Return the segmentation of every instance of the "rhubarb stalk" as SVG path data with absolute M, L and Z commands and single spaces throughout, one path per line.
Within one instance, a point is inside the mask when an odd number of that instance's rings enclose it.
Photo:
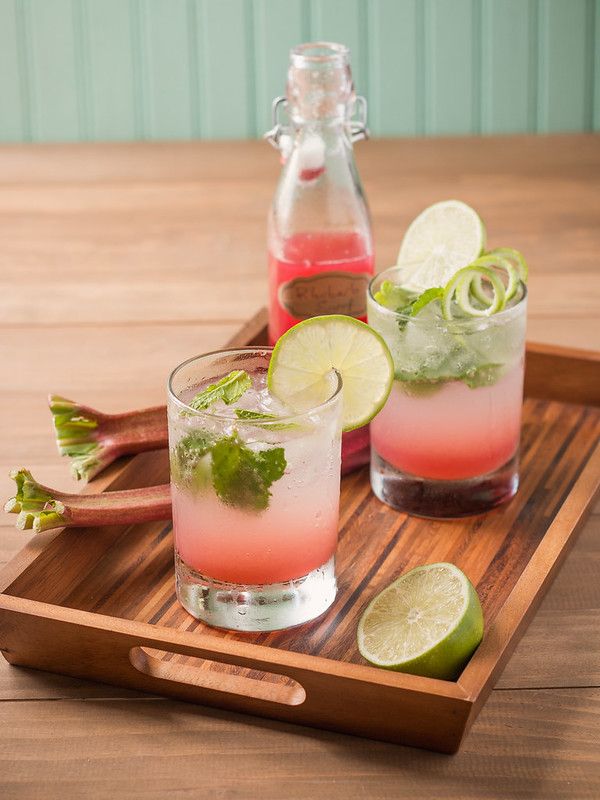
M 10 477 L 14 479 L 17 487 L 15 496 L 6 503 L 4 508 L 6 512 L 18 514 L 15 527 L 22 530 L 32 530 L 37 533 L 60 527 L 90 527 L 107 525 L 130 524 L 171 518 L 171 501 L 170 486 L 166 484 L 157 486 L 93 494 L 74 494 L 61 492 L 39 484 L 26 468 L 11 471 Z
M 71 472 L 76 479 L 88 481 L 120 456 L 168 447 L 168 439 L 166 406 L 161 406 L 119 414 L 106 414 L 56 395 L 49 395 L 49 405 L 53 418 L 57 444 L 60 454 L 71 458 Z
M 167 410 L 165 406 L 110 415 L 52 394 L 49 398 L 49 406 L 53 416 L 57 444 L 60 454 L 71 458 L 71 473 L 79 480 L 89 480 L 119 457 L 168 447 Z M 370 456 L 368 427 L 343 435 L 341 475 L 347 474 L 367 464 Z

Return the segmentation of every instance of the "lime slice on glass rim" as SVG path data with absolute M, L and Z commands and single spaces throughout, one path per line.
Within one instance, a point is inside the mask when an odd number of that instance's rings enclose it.
M 327 315 L 309 318 L 289 329 L 276 343 L 271 357 L 267 379 L 268 390 L 278 399 L 294 410 L 300 412 L 325 402 L 332 394 L 336 372 L 341 376 L 343 388 L 343 408 L 342 429 L 346 432 L 365 425 L 381 410 L 391 390 L 394 377 L 394 367 L 390 352 L 382 337 L 366 324 L 354 318 L 342 315 Z
M 465 574 L 453 564 L 441 562 L 418 567 L 401 576 L 374 598 L 363 613 L 358 626 L 357 640 L 360 654 L 373 665 L 397 671 L 446 680 L 455 680 L 483 637 L 483 614 L 477 593 Z
M 434 287 L 444 286 L 459 269 L 475 261 L 485 251 L 486 235 L 484 224 L 479 216 L 469 205 L 457 200 L 445 200 L 437 203 L 427 208 L 412 221 L 403 239 L 397 261 L 397 266 L 402 268 L 402 286 L 418 292 Z

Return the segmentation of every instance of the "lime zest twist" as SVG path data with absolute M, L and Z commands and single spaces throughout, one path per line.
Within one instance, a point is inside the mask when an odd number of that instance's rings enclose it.
M 505 270 L 507 277 L 507 283 L 505 289 L 505 302 L 507 302 L 515 296 L 520 285 L 520 279 L 519 272 L 510 260 L 501 255 L 487 254 L 478 259 L 469 266 L 474 267 L 486 267 L 495 271 L 499 269 Z M 483 288 L 483 280 L 480 275 L 472 281 L 471 288 L 471 292 L 476 299 L 485 306 L 489 305 L 489 295 L 486 294 Z
M 504 285 L 497 272 L 485 266 L 470 265 L 458 271 L 448 283 L 444 289 L 442 300 L 442 314 L 446 320 L 451 320 L 454 316 L 452 302 L 455 301 L 461 311 L 470 316 L 477 317 L 488 317 L 504 308 L 506 303 L 506 293 Z M 470 300 L 474 283 L 478 284 L 483 278 L 487 281 L 492 291 L 491 297 L 484 293 L 480 286 L 476 291 L 481 291 L 481 295 L 476 295 L 482 304 L 482 308 L 476 308 Z
M 510 260 L 517 271 L 520 279 L 523 283 L 527 283 L 528 277 L 528 266 L 526 261 L 521 252 L 513 248 L 507 247 L 502 247 L 498 248 L 495 248 L 485 255 L 493 256 L 497 256 Z

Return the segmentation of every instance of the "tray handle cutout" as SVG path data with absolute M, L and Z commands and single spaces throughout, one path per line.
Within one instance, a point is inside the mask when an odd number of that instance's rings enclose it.
M 295 680 L 286 676 L 269 672 L 258 672 L 234 665 L 192 656 L 185 656 L 185 663 L 174 661 L 175 656 L 181 659 L 181 655 L 173 651 L 137 646 L 129 649 L 129 661 L 136 670 L 150 677 L 177 683 L 191 685 L 203 689 L 290 706 L 300 706 L 306 699 L 306 692 L 303 686 Z

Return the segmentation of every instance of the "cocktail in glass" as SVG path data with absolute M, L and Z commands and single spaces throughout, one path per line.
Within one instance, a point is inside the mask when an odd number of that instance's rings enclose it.
M 339 504 L 341 428 L 341 381 L 336 375 L 328 401 L 296 415 L 270 395 L 265 382 L 271 354 L 271 348 L 246 348 L 209 354 L 189 360 L 175 369 L 169 381 L 169 430 L 177 593 L 180 602 L 191 614 L 211 625 L 245 631 L 281 629 L 319 617 L 331 604 L 336 594 L 335 565 Z M 248 386 L 233 402 L 228 396 L 200 409 L 193 399 L 235 371 L 247 374 Z
M 489 317 L 443 319 L 439 303 L 431 302 L 415 316 L 394 311 L 374 299 L 384 282 L 401 285 L 401 271 L 396 267 L 379 274 L 370 284 L 368 299 L 368 323 L 383 336 L 391 351 L 395 369 L 394 385 L 384 408 L 371 424 L 371 482 L 375 494 L 386 503 L 409 513 L 430 517 L 455 517 L 483 512 L 511 498 L 518 489 L 518 454 L 522 403 L 526 314 L 526 290 L 523 286 L 505 309 Z

